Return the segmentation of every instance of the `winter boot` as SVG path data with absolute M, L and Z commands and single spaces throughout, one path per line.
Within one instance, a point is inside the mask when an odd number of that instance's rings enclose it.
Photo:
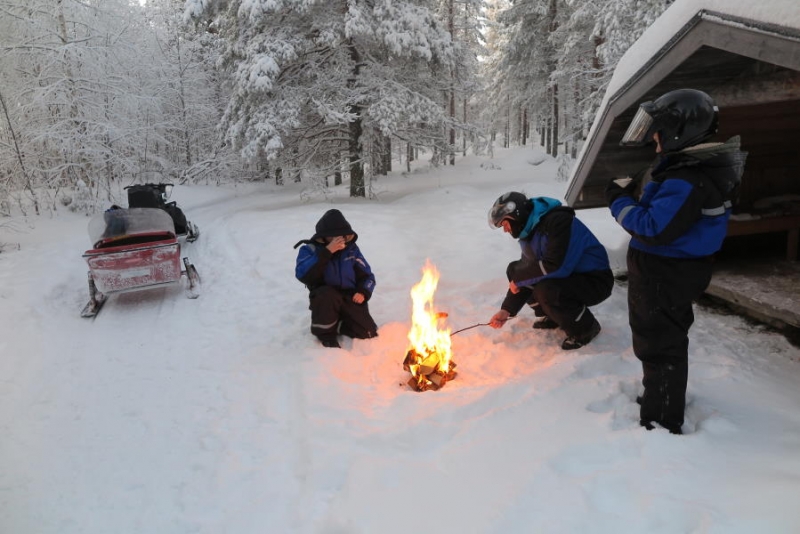
M 563 342 L 561 346 L 562 350 L 575 350 L 587 344 L 595 338 L 599 333 L 601 329 L 599 322 L 595 318 L 587 331 L 581 334 L 568 336 Z
M 322 345 L 327 348 L 341 348 L 341 347 L 336 337 L 325 336 L 319 338 Z
M 559 328 L 559 324 L 549 317 L 545 316 L 538 319 L 533 323 L 532 328 L 534 329 L 549 330 Z
M 654 423 L 658 423 L 672 434 L 681 435 L 684 418 L 686 383 L 688 363 L 671 364 L 643 362 L 643 384 L 645 388 L 644 394 L 636 399 L 640 406 L 640 424 L 650 430 Z

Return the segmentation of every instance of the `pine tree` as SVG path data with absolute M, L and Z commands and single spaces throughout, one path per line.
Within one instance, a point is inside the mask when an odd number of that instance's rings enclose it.
M 214 4 L 199 0 L 189 0 L 185 12 L 196 20 L 211 16 L 219 24 L 227 45 L 221 64 L 233 78 L 234 90 L 222 120 L 228 136 L 246 159 L 255 159 L 261 154 L 278 161 L 283 168 L 312 169 L 323 176 L 337 171 L 344 153 L 350 178 L 350 196 L 366 196 L 365 169 L 371 159 L 364 146 L 381 146 L 369 141 L 374 132 L 430 144 L 424 133 L 444 124 L 446 118 L 436 96 L 440 77 L 452 67 L 454 59 L 452 40 L 424 1 L 375 2 L 363 0 L 288 0 L 252 1 L 234 0 Z

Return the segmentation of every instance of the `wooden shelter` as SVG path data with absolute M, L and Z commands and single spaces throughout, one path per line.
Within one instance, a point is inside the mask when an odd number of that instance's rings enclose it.
M 775 5 L 790 10 L 790 17 L 744 18 L 735 8 L 738 2 L 696 2 L 701 5 L 711 3 L 716 10 L 700 9 L 669 27 L 670 32 L 649 36 L 651 51 L 643 55 L 650 58 L 641 64 L 617 70 L 575 167 L 565 196 L 568 204 L 578 209 L 606 206 L 604 191 L 608 182 L 616 177 L 630 176 L 652 164 L 655 154 L 652 146 L 637 148 L 620 146 L 620 141 L 641 102 L 652 100 L 671 90 L 682 88 L 700 89 L 712 96 L 720 109 L 720 130 L 713 140 L 722 141 L 734 135 L 741 135 L 743 150 L 749 154 L 726 240 L 720 255 L 727 270 L 753 257 L 797 260 L 800 235 L 800 22 L 800 5 L 776 0 Z M 800 301 L 779 313 L 783 322 L 800 327 Z M 781 272 L 794 278 L 794 301 L 799 301 L 800 270 L 791 267 Z M 717 296 L 746 307 L 746 297 L 737 295 L 722 290 Z M 755 14 L 769 12 L 770 6 L 753 7 L 748 8 Z M 774 265 L 766 265 L 761 272 L 774 272 Z M 758 277 L 757 272 L 750 270 L 748 277 Z M 752 284 L 748 284 L 749 292 L 757 292 Z M 722 281 L 721 276 L 715 275 L 715 281 Z

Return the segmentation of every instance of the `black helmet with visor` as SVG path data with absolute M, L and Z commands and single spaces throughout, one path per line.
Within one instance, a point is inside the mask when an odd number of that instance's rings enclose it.
M 504 219 L 510 223 L 512 237 L 517 238 L 526 224 L 531 212 L 531 207 L 529 199 L 523 194 L 518 192 L 507 192 L 500 196 L 494 203 L 488 213 L 488 222 L 491 228 L 500 228 Z
M 666 93 L 654 101 L 641 103 L 620 144 L 624 146 L 642 146 L 652 141 L 653 135 L 658 133 L 663 152 L 672 152 L 701 143 L 716 133 L 718 125 L 718 108 L 708 94 L 694 89 L 681 89 Z

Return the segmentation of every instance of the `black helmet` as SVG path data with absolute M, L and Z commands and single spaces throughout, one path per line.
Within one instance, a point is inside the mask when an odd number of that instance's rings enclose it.
M 658 133 L 663 152 L 672 152 L 701 143 L 716 133 L 718 125 L 718 108 L 710 96 L 702 91 L 691 89 L 680 89 L 666 93 L 654 101 L 642 103 L 621 142 L 625 146 L 641 146 L 651 141 L 654 133 Z
M 502 195 L 495 201 L 488 214 L 488 220 L 490 227 L 497 228 L 502 227 L 502 220 L 508 220 L 511 227 L 513 237 L 518 238 L 526 223 L 531 213 L 531 204 L 528 198 L 524 194 L 517 192 L 509 192 Z

